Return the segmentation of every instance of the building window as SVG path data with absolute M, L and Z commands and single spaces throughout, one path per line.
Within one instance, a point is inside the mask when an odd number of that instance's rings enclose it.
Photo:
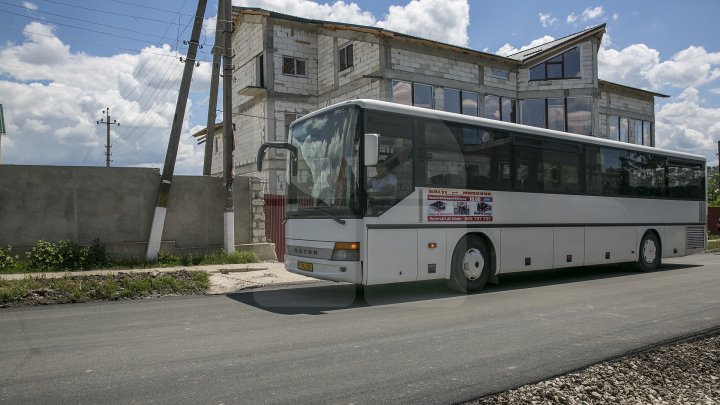
M 521 124 L 545 128 L 545 99 L 529 99 L 520 101 Z
M 566 131 L 565 124 L 565 100 L 561 98 L 560 99 L 548 98 L 547 101 L 547 113 L 548 129 L 562 131 Z
M 339 50 L 339 71 L 345 70 L 353 66 L 353 45 L 351 44 Z
M 216 154 L 219 153 L 220 149 L 220 141 L 219 137 L 216 136 L 214 140 L 214 151 Z
M 256 61 L 256 86 L 261 87 L 265 87 L 264 78 L 264 56 L 261 54 L 257 56 Z
M 444 105 L 443 110 L 449 112 L 457 113 L 461 113 L 461 92 L 460 90 L 444 88 Z
M 420 107 L 428 108 L 433 109 L 433 87 L 429 85 L 414 83 L 413 90 L 413 105 Z
M 567 97 L 569 98 L 530 99 L 521 101 L 521 123 L 527 125 L 580 134 L 585 135 L 592 135 L 592 97 Z
M 491 77 L 505 80 L 509 80 L 509 72 L 506 70 L 501 69 L 491 68 Z
M 486 95 L 484 101 L 485 104 L 484 109 L 484 117 L 490 119 L 501 120 L 507 122 L 515 122 L 515 109 L 516 104 L 514 99 L 492 95 Z
M 298 58 L 283 56 L 283 67 L 282 73 L 288 75 L 302 76 L 306 76 L 306 61 Z
M 620 127 L 619 138 L 620 142 L 628 142 L 629 140 L 628 136 L 629 132 L 629 119 L 627 118 L 621 118 L 620 121 Z
M 529 69 L 529 77 L 531 81 L 536 80 L 546 80 L 565 79 L 580 78 L 580 52 L 578 46 L 566 52 L 556 56 L 548 60 Z
M 514 99 L 502 97 L 501 100 L 501 120 L 507 122 L 516 122 L 516 100 Z
M 392 80 L 393 102 L 427 108 L 433 108 L 433 86 L 428 85 L 397 80 Z
M 412 105 L 412 83 L 398 80 L 393 80 L 392 84 L 393 98 L 393 102 L 408 105 Z
M 479 115 L 479 94 L 472 92 L 462 92 L 462 114 L 466 115 L 477 116 Z
M 610 115 L 607 119 L 607 139 L 618 141 L 619 139 L 619 116 L 615 115 Z
M 654 140 L 652 131 L 653 125 L 651 122 L 647 121 L 632 119 L 615 115 L 608 116 L 607 135 L 608 139 L 624 142 L 647 146 L 654 146 Z
M 652 133 L 652 123 L 647 121 L 643 121 L 643 145 L 648 146 L 653 146 L 654 143 Z
M 567 131 L 573 133 L 584 135 L 592 135 L 592 97 L 570 97 L 566 99 L 567 101 Z

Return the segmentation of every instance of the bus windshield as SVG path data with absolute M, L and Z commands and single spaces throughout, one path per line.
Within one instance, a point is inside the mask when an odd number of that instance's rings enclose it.
M 346 107 L 332 110 L 297 123 L 290 130 L 290 143 L 297 147 L 297 162 L 292 158 L 288 160 L 288 194 L 287 209 L 288 215 L 293 217 L 342 216 L 360 216 L 359 200 L 359 148 L 358 107 Z

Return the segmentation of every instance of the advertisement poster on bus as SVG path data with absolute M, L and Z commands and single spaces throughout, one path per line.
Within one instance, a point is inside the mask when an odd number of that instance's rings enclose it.
M 472 191 L 437 189 L 429 189 L 426 201 L 427 222 L 440 222 L 444 221 L 455 222 L 489 222 L 493 220 L 493 199 L 492 192 L 484 191 Z

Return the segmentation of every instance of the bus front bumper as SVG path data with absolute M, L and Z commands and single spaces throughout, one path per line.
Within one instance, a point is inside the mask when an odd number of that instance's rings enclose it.
M 308 258 L 289 255 L 285 254 L 285 268 L 292 273 L 325 280 L 362 284 L 362 267 L 360 261 L 334 261 Z

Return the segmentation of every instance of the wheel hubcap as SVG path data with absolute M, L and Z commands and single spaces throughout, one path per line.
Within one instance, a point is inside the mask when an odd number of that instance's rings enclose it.
M 470 248 L 472 249 L 467 250 L 463 258 L 463 271 L 466 278 L 471 281 L 479 278 L 482 274 L 484 266 L 484 260 L 481 252 L 474 248 Z
M 646 263 L 650 264 L 654 262 L 656 258 L 657 252 L 656 243 L 651 239 L 647 239 L 643 245 L 643 259 Z

